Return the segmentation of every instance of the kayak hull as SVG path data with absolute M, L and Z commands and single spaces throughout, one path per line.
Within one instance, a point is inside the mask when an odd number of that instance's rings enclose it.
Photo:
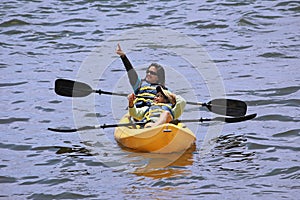
M 121 145 L 128 148 L 135 150 L 139 152 L 164 153 L 169 153 L 185 151 L 192 146 L 196 139 L 194 133 L 183 124 L 181 122 L 177 125 L 167 123 L 159 126 L 150 128 L 128 127 L 117 127 L 114 134 L 115 140 Z M 130 117 L 127 113 L 120 121 L 120 123 L 126 123 L 130 122 Z

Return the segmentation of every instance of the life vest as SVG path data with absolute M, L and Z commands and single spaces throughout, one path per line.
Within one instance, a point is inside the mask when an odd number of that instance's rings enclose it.
M 136 95 L 140 96 L 136 98 L 134 102 L 134 103 L 138 109 L 139 108 L 145 106 L 151 106 L 154 98 L 157 93 L 156 88 L 159 84 L 151 84 L 145 81 L 142 81 L 140 87 L 135 90 L 135 95 Z
M 172 110 L 172 104 L 166 103 L 152 103 L 152 105 L 145 111 L 143 120 L 141 121 L 153 121 L 153 118 L 159 118 L 160 114 L 165 111 L 169 111 L 172 116 L 174 120 L 174 114 Z

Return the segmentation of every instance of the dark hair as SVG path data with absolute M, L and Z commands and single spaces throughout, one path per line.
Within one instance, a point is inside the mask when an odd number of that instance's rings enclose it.
M 156 63 L 151 63 L 147 69 L 147 70 L 151 67 L 153 66 L 154 67 L 157 69 L 158 83 L 159 84 L 163 86 L 165 86 L 165 71 L 164 69 L 160 64 Z

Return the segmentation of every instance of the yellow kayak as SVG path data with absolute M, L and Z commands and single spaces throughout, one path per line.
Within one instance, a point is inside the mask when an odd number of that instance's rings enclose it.
M 114 134 L 115 140 L 121 145 L 128 148 L 133 149 L 140 152 L 165 153 L 180 152 L 186 150 L 192 146 L 196 139 L 195 134 L 188 128 L 184 124 L 180 123 L 177 125 L 167 123 L 159 126 L 150 128 L 130 127 L 117 127 Z M 127 113 L 120 121 L 120 123 L 130 123 L 130 117 Z

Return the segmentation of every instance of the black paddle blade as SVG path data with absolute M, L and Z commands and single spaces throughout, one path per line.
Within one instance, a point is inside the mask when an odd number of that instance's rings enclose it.
M 66 133 L 70 132 L 74 132 L 86 130 L 91 130 L 101 128 L 100 126 L 83 126 L 85 127 L 76 128 L 78 129 L 74 128 L 48 128 L 48 130 L 55 132 L 66 132 Z
M 79 130 L 77 129 L 64 129 L 60 128 L 62 129 L 52 128 L 48 128 L 48 130 L 55 132 L 67 132 L 65 133 L 72 132 L 76 132 Z
M 212 100 L 206 104 L 206 106 L 210 111 L 215 113 L 218 114 L 228 116 L 232 116 L 236 117 L 243 116 L 246 114 L 247 110 L 247 106 L 245 102 L 239 100 L 229 99 L 223 99 L 219 98 L 221 99 L 216 99 Z
M 80 82 L 76 82 L 71 80 L 61 79 L 57 79 L 55 82 L 55 93 L 62 96 L 71 97 L 83 97 L 87 96 L 93 92 L 95 91 L 88 85 L 84 83 Z

